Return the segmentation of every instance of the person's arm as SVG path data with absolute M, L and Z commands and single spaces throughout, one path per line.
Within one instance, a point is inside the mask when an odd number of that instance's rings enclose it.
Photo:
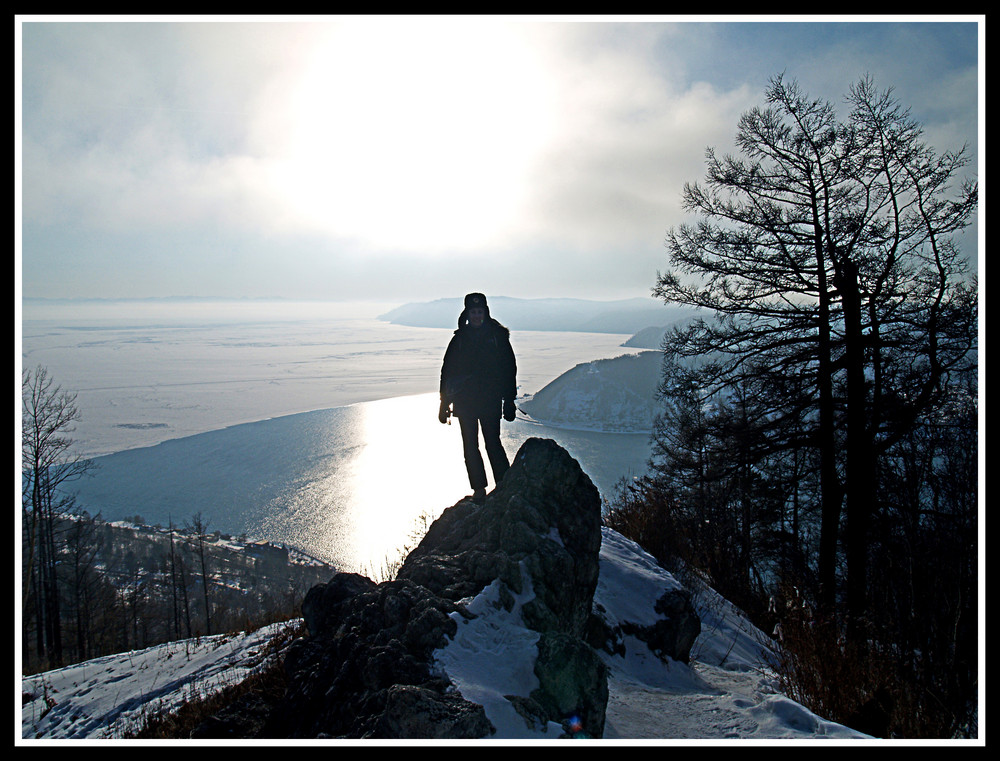
M 502 355 L 504 370 L 502 399 L 503 397 L 503 418 L 509 422 L 513 421 L 517 415 L 514 401 L 517 389 L 516 380 L 516 359 L 509 338 L 508 333 L 502 343 Z
M 450 412 L 449 408 L 451 403 L 448 392 L 448 381 L 452 373 L 452 368 L 456 338 L 453 337 L 446 350 L 442 365 L 439 388 L 440 402 L 438 416 L 439 421 L 443 424 L 447 423 L 449 418 Z

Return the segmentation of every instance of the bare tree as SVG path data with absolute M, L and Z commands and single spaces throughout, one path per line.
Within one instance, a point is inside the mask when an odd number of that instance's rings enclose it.
M 212 632 L 212 626 L 209 596 L 209 591 L 210 581 L 206 562 L 204 542 L 206 527 L 199 512 L 193 518 L 193 527 L 197 535 L 198 549 L 201 569 L 203 588 L 203 595 L 206 623 L 206 633 L 210 635 Z
M 22 540 L 25 551 L 22 572 L 22 627 L 26 635 L 30 623 L 34 623 L 38 657 L 55 664 L 62 662 L 62 628 L 57 570 L 58 564 L 58 543 L 56 535 L 56 516 L 72 508 L 73 500 L 62 488 L 86 473 L 93 465 L 72 452 L 73 441 L 69 436 L 79 415 L 75 395 L 62 391 L 42 366 L 32 371 L 22 371 L 21 459 L 22 463 Z
M 169 554 L 174 630 L 176 636 L 181 636 L 180 613 L 183 612 L 184 636 L 192 637 L 192 630 L 191 614 L 188 593 L 188 586 L 186 568 L 182 551 L 183 545 L 178 546 L 175 540 L 174 528 L 171 520 L 169 527 Z
M 96 571 L 96 559 L 102 549 L 102 543 L 93 518 L 85 513 L 71 522 L 67 535 L 67 575 L 63 582 L 66 588 L 72 616 L 75 645 L 74 660 L 83 660 L 92 656 L 93 646 L 95 606 L 103 580 Z

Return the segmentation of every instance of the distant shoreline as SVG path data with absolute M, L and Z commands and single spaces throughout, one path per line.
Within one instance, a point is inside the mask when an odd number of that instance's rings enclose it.
M 588 427 L 577 425 L 566 424 L 534 418 L 518 410 L 519 414 L 517 419 L 527 424 L 560 430 L 590 433 L 609 434 L 636 435 L 650 436 L 653 433 L 653 429 L 645 430 L 617 430 L 598 427 Z
M 93 460 L 134 450 L 149 449 L 168 443 L 228 430 L 244 426 L 256 425 L 306 415 L 328 413 L 365 405 L 385 403 L 414 397 L 425 396 L 436 399 L 437 392 L 418 392 L 368 399 L 325 407 L 320 407 L 247 420 L 188 434 L 166 438 L 151 444 L 144 444 L 94 455 L 85 455 L 82 459 Z M 566 424 L 555 421 L 532 418 L 519 410 L 517 420 L 529 425 L 564 431 L 603 434 L 647 436 L 652 434 L 653 430 L 621 430 Z M 139 424 L 140 429 L 149 430 L 169 427 L 161 423 Z M 131 424 L 119 424 L 113 427 L 133 430 L 138 426 Z M 518 403 L 530 399 L 531 395 L 517 399 Z

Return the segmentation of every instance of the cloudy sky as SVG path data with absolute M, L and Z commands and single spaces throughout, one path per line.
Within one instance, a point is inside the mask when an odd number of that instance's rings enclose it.
M 812 95 L 839 103 L 851 83 L 868 72 L 909 106 L 939 152 L 968 143 L 978 161 L 981 16 L 938 19 L 693 21 L 665 18 L 417 18 L 111 19 L 20 16 L 20 272 L 23 297 L 264 297 L 393 301 L 426 300 L 480 290 L 497 296 L 611 298 L 646 296 L 666 262 L 664 233 L 685 219 L 678 204 L 684 182 L 702 180 L 706 147 L 729 150 L 739 114 L 762 101 L 768 79 L 783 71 Z

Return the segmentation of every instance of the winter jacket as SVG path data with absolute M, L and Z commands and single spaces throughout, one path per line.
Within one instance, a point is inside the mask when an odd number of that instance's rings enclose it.
M 509 338 L 509 330 L 494 319 L 488 317 L 479 329 L 463 323 L 455 332 L 446 350 L 441 372 L 440 389 L 441 400 L 444 405 L 452 404 L 455 416 L 499 413 L 502 400 L 513 402 L 516 394 L 516 362 Z

